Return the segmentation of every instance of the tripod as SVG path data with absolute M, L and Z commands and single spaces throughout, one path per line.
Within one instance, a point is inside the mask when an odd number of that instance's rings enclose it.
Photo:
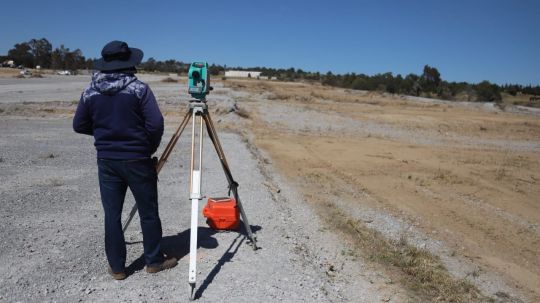
M 189 283 L 191 287 L 191 299 L 194 299 L 194 291 L 196 283 L 196 263 L 199 202 L 204 198 L 201 193 L 202 173 L 203 128 L 203 121 L 206 126 L 209 137 L 213 144 L 218 156 L 228 182 L 229 194 L 232 192 L 237 204 L 244 226 L 253 249 L 257 249 L 256 237 L 253 234 L 238 194 L 238 184 L 233 178 L 218 137 L 208 110 L 208 106 L 205 100 L 194 100 L 189 103 L 188 111 L 166 147 L 157 164 L 156 169 L 159 174 L 190 119 L 192 120 L 190 179 L 191 219 L 190 238 Z M 135 203 L 123 227 L 124 233 L 137 211 L 137 207 Z M 198 148 L 196 148 L 196 135 L 198 127 Z

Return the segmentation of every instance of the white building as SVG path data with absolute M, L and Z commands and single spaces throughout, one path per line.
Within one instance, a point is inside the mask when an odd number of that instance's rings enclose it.
M 225 77 L 230 77 L 249 78 L 259 78 L 261 73 L 262 72 L 254 71 L 244 71 L 232 70 L 228 70 L 230 71 L 225 71 Z

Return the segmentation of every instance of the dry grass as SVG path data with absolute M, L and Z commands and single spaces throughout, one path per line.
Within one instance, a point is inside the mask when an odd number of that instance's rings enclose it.
M 243 108 L 237 108 L 234 112 L 239 116 L 243 118 L 249 119 L 250 117 L 250 115 L 248 111 Z
M 506 93 L 502 93 L 503 104 L 507 105 L 508 104 L 517 105 L 540 108 L 540 100 L 530 100 L 533 95 L 523 94 L 519 94 L 515 96 Z
M 161 82 L 170 83 L 178 83 L 178 80 L 176 80 L 170 77 L 169 77 L 162 79 Z
M 62 116 L 68 115 L 70 116 L 74 114 L 78 101 L 74 101 L 70 102 L 66 101 L 54 101 L 50 102 L 28 102 L 16 103 L 0 104 L 0 115 L 5 116 L 11 115 L 16 116 L 51 116 L 55 115 Z
M 389 239 L 375 229 L 369 227 L 362 221 L 353 219 L 344 211 L 340 209 L 326 199 L 320 197 L 317 193 L 308 198 L 320 207 L 320 213 L 330 228 L 342 234 L 352 246 L 348 251 L 341 252 L 342 254 L 365 259 L 381 266 L 386 270 L 388 275 L 394 279 L 409 291 L 412 302 L 491 302 L 490 298 L 485 297 L 476 287 L 466 280 L 453 277 L 444 266 L 438 257 L 425 250 L 408 243 L 407 239 L 404 235 L 398 240 Z M 332 190 L 322 185 L 323 191 Z
M 267 93 L 266 99 L 272 100 L 315 104 L 331 100 L 337 103 L 364 103 L 369 104 L 375 102 L 379 105 L 384 105 L 388 102 L 395 102 L 396 97 L 382 97 L 382 94 L 377 92 L 369 92 L 353 90 L 346 90 L 339 88 L 324 86 L 317 84 L 309 84 L 298 82 L 281 82 L 259 81 L 232 80 L 225 84 L 229 88 L 257 93 L 263 91 Z M 377 100 L 373 100 L 376 96 Z
M 317 205 L 318 212 L 330 229 L 334 230 L 343 236 L 351 246 L 349 250 L 342 252 L 342 254 L 361 258 L 382 266 L 389 276 L 410 292 L 411 301 L 416 302 L 489 302 L 490 298 L 484 297 L 477 288 L 466 280 L 453 277 L 445 267 L 439 258 L 428 251 L 417 247 L 409 243 L 404 235 L 398 240 L 389 239 L 378 231 L 368 226 L 364 222 L 350 217 L 346 212 L 332 203 L 324 193 L 331 195 L 338 195 L 338 192 L 345 193 L 339 186 L 335 187 L 332 181 L 322 174 L 304 174 L 308 182 L 316 181 L 321 192 L 312 189 L 306 199 Z
M 17 69 L 4 67 L 0 67 L 0 78 L 7 78 L 14 77 L 19 74 L 19 70 Z
M 416 295 L 431 302 L 470 302 L 489 301 L 489 299 L 483 296 L 475 286 L 465 280 L 453 278 L 438 258 L 427 251 L 416 247 L 407 243 L 406 239 L 402 237 L 399 241 L 391 241 L 376 231 L 367 227 L 360 221 L 348 219 L 344 219 L 339 228 L 348 234 L 353 236 L 357 250 L 370 260 L 383 265 L 392 269 L 399 269 L 402 274 L 401 283 Z M 339 216 L 345 218 L 344 213 Z

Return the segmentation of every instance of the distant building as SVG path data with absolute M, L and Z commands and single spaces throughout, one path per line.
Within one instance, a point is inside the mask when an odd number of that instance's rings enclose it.
M 254 71 L 244 71 L 232 70 L 228 70 L 230 71 L 225 71 L 225 77 L 230 77 L 249 78 L 259 78 L 261 73 L 262 72 Z

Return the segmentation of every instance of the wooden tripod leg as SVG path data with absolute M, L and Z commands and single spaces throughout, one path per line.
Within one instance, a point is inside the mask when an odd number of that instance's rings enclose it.
M 158 173 L 159 173 L 162 168 L 167 160 L 170 154 L 174 148 L 181 135 L 188 123 L 191 117 L 191 111 L 188 111 L 184 117 L 184 118 L 179 126 L 173 135 L 173 136 L 167 145 L 158 162 L 156 166 L 156 169 Z
M 167 145 L 158 162 L 156 166 L 156 170 L 158 174 L 161 170 L 175 146 L 183 131 L 188 123 L 191 116 L 191 111 L 188 111 L 184 117 L 181 123 L 173 135 L 171 139 Z M 124 233 L 131 222 L 133 218 L 137 211 L 137 206 L 138 205 L 134 204 L 126 220 L 122 231 Z
M 258 249 L 256 237 L 253 234 L 247 216 L 245 212 L 238 193 L 238 183 L 234 181 L 233 177 L 226 159 L 216 131 L 209 113 L 205 112 L 203 115 L 209 136 L 214 146 L 219 158 L 226 176 L 227 180 L 229 184 L 229 189 L 232 191 L 241 215 L 243 223 L 254 250 Z

